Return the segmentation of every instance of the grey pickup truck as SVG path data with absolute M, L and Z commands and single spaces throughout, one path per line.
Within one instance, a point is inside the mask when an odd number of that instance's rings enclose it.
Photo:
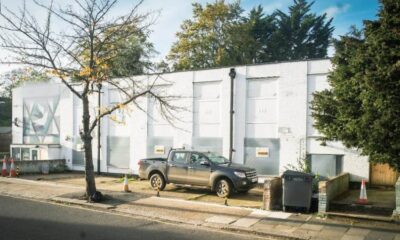
M 168 183 L 197 186 L 205 186 L 216 192 L 219 197 L 228 197 L 233 191 L 244 193 L 255 187 L 258 181 L 256 170 L 240 164 L 231 163 L 224 157 L 214 153 L 208 152 L 203 152 L 184 150 L 171 150 L 168 155 L 168 158 L 153 158 L 143 159 L 138 162 L 139 166 L 139 177 L 142 179 L 149 179 L 152 188 L 156 190 L 163 190 Z

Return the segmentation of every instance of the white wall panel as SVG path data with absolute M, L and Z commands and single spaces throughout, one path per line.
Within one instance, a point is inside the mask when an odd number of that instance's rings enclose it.
M 312 74 L 323 74 L 325 75 L 332 70 L 332 65 L 330 61 L 328 60 L 323 60 L 319 61 L 317 60 L 315 61 L 307 61 L 307 74 L 311 75 Z
M 246 116 L 246 138 L 277 138 L 278 107 L 278 103 L 277 99 L 278 95 L 278 80 L 274 78 L 267 78 L 263 79 L 247 79 Z
M 220 106 L 220 99 L 221 89 L 219 81 L 215 81 L 211 82 L 202 82 L 194 83 L 193 90 L 193 137 L 221 137 L 220 124 L 221 115 Z
M 174 128 L 167 124 L 152 124 L 154 125 L 149 125 L 148 131 L 148 135 L 154 137 L 169 137 L 173 136 L 174 132 Z
M 108 116 L 109 121 L 108 122 L 108 131 L 110 136 L 126 136 L 124 137 L 130 136 L 131 132 L 126 130 L 131 128 L 132 119 L 131 121 L 132 115 L 133 105 L 129 105 L 121 109 L 115 110 L 112 114 Z M 118 90 L 114 89 L 110 89 L 108 92 L 108 101 L 107 106 L 113 106 L 124 101 L 123 95 Z
M 246 126 L 246 136 L 250 137 L 251 138 L 277 138 L 277 124 L 251 124 L 247 123 Z
M 220 88 L 220 81 L 213 81 L 211 82 L 206 82 L 194 83 L 193 94 L 193 98 L 196 99 L 201 100 L 199 99 L 206 100 L 215 100 L 220 98 L 220 93 L 221 95 Z
M 197 124 L 219 124 L 220 122 L 220 104 L 218 100 L 196 100 L 194 103 L 194 123 Z
M 311 115 L 312 114 L 311 107 L 311 102 L 313 99 L 313 93 L 317 91 L 321 91 L 330 88 L 329 84 L 327 80 L 327 75 L 325 74 L 321 74 L 319 75 L 308 75 L 307 90 L 307 99 L 308 103 L 307 108 L 307 136 L 318 136 L 321 134 L 313 127 L 314 123 L 314 120 Z
M 147 111 L 148 117 L 148 136 L 156 137 L 158 136 L 162 137 L 169 136 L 173 136 L 173 128 L 169 123 L 162 113 L 158 102 L 153 98 L 152 99 L 148 99 L 148 113 Z
M 277 123 L 278 119 L 277 108 L 277 99 L 247 99 L 247 123 Z
M 247 97 L 250 98 L 276 98 L 278 93 L 277 94 L 278 88 L 278 83 L 277 79 L 273 78 L 268 78 L 264 79 L 248 79 L 247 93 Z

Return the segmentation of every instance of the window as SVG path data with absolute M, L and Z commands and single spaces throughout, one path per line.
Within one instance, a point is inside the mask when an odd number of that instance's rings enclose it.
M 342 162 L 343 156 L 341 155 L 319 154 L 312 154 L 311 156 L 310 154 L 311 164 L 311 169 L 313 173 L 318 175 L 322 177 L 329 178 L 333 177 L 342 173 Z
M 193 164 L 200 164 L 201 161 L 207 161 L 207 158 L 204 156 L 203 155 L 194 153 L 194 154 L 191 155 L 190 163 L 191 162 Z
M 36 149 L 32 149 L 31 152 L 31 156 L 32 160 L 38 160 L 38 150 Z
M 28 148 L 21 148 L 21 160 L 25 161 L 30 160 L 31 160 L 30 157 L 30 149 Z
M 58 107 L 59 102 L 60 98 L 58 97 L 35 98 L 31 99 L 24 99 L 23 106 L 23 139 L 24 143 L 29 144 L 37 144 L 41 143 L 46 144 L 59 144 L 60 140 L 60 119 Z M 24 158 L 23 153 L 22 156 Z
M 20 161 L 21 159 L 21 148 L 12 148 L 12 152 L 11 154 L 12 158 L 16 161 Z
M 175 152 L 172 160 L 177 163 L 186 163 L 187 153 L 181 152 L 176 152 L 176 154 Z

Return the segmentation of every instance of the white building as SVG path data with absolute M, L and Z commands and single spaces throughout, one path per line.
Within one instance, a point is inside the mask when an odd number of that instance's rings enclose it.
M 329 142 L 323 147 L 316 139 L 318 133 L 313 127 L 309 107 L 313 92 L 328 88 L 327 75 L 331 68 L 330 59 L 276 63 L 236 67 L 234 102 L 233 161 L 256 167 L 260 175 L 277 175 L 282 173 L 289 164 L 296 165 L 298 160 L 309 156 L 313 171 L 325 176 L 332 176 L 342 172 L 349 172 L 353 181 L 369 178 L 369 164 L 366 157 L 360 157 L 356 151 L 344 148 L 340 143 Z M 160 117 L 151 100 L 143 98 L 139 103 L 150 115 L 132 107 L 130 113 L 115 113 L 121 124 L 104 117 L 101 127 L 101 155 L 100 168 L 102 172 L 118 173 L 137 172 L 137 161 L 142 158 L 166 155 L 171 147 L 180 147 L 221 152 L 225 157 L 229 156 L 230 126 L 230 67 L 204 70 L 167 73 L 160 76 L 168 82 L 164 87 L 169 94 L 182 96 L 174 104 L 186 107 L 190 111 L 181 111 L 175 128 Z M 20 87 L 13 91 L 13 138 L 12 153 L 15 158 L 24 159 L 65 159 L 69 168 L 73 170 L 84 170 L 83 162 L 82 145 L 78 135 L 81 121 L 82 106 L 79 100 L 62 83 L 43 83 Z M 120 101 L 117 90 L 104 86 L 102 97 L 102 105 Z M 95 170 L 97 168 L 97 137 L 94 135 L 93 146 Z M 92 109 L 97 107 L 96 96 L 93 96 Z M 152 80 L 155 75 L 137 77 Z

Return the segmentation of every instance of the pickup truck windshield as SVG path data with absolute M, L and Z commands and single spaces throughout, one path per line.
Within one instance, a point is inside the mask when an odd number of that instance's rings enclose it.
M 229 160 L 224 157 L 217 154 L 218 153 L 209 152 L 204 154 L 209 158 L 209 160 L 212 162 L 216 164 L 220 164 L 229 163 Z

